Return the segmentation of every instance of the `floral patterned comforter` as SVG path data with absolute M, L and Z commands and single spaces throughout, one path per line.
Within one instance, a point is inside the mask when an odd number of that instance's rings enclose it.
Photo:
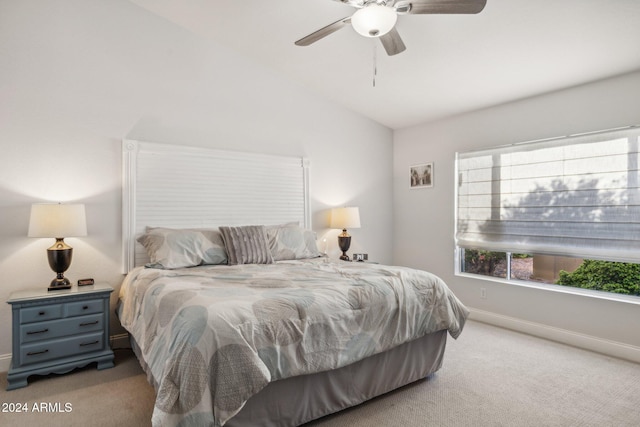
M 250 397 L 274 380 L 338 368 L 436 331 L 446 329 L 454 339 L 461 333 L 468 311 L 439 278 L 427 272 L 406 268 L 317 258 L 264 265 L 208 266 L 171 270 L 137 268 L 128 275 L 120 290 L 119 319 L 136 341 L 143 359 L 141 364 L 158 392 L 152 422 L 154 426 L 222 425 L 239 411 Z

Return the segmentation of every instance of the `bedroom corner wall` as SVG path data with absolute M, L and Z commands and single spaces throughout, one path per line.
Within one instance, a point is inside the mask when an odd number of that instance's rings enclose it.
M 369 253 L 372 259 L 390 263 L 392 256 L 392 130 L 336 105 L 232 51 L 197 36 L 124 0 L 34 0 L 0 1 L 0 135 L 3 166 L 0 171 L 0 274 L 4 279 L 0 294 L 0 370 L 7 370 L 11 351 L 11 307 L 4 303 L 12 291 L 34 287 L 45 288 L 54 275 L 45 260 L 49 240 L 26 238 L 31 203 L 40 202 L 74 201 L 87 205 L 88 237 L 67 240 L 74 249 L 74 260 L 66 275 L 73 280 L 88 276 L 110 284 L 116 289 L 110 301 L 114 310 L 122 277 L 121 273 L 121 142 L 123 138 L 273 154 L 304 156 L 310 160 L 311 210 L 320 248 L 337 258 L 337 230 L 327 230 L 327 210 L 333 206 L 359 205 L 363 228 L 353 231 L 352 251 Z M 117 319 L 112 316 L 111 335 L 123 334 Z
M 554 339 L 640 361 L 640 305 L 625 303 L 462 277 L 454 276 L 454 152 L 572 134 L 640 124 L 640 71 L 629 74 L 470 113 L 448 119 L 396 131 L 394 137 L 394 263 L 429 270 L 443 278 L 465 304 L 474 309 L 475 318 Z M 409 190 L 409 166 L 416 163 L 434 161 L 435 185 L 432 189 Z M 481 298 L 480 287 L 486 288 L 486 299 Z M 618 353 L 614 348 L 621 348 L 626 350 Z

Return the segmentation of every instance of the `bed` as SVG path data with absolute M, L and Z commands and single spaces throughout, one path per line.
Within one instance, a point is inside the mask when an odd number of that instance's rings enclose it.
M 122 144 L 125 179 L 123 228 L 125 281 L 121 285 L 118 318 L 130 334 L 134 351 L 157 393 L 152 422 L 153 426 L 252 426 L 295 426 L 354 405 L 430 375 L 441 367 L 448 334 L 457 339 L 469 313 L 441 279 L 427 272 L 403 267 L 333 260 L 318 251 L 309 223 L 308 162 L 242 153 L 232 153 L 127 141 Z M 221 166 L 211 166 L 222 157 L 225 166 L 239 172 L 240 179 L 226 179 L 225 186 L 248 185 L 240 168 L 249 163 L 253 175 L 276 177 L 274 183 L 259 181 L 269 189 L 234 188 L 233 195 L 260 191 L 263 207 L 244 206 L 244 196 L 222 214 L 218 204 L 228 202 L 229 192 L 203 194 L 203 188 L 193 184 Z M 180 176 L 184 184 L 161 180 L 170 164 L 175 176 Z M 238 158 L 229 166 L 229 158 Z

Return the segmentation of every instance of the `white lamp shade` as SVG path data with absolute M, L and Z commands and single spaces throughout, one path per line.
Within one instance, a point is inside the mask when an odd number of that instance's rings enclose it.
M 335 208 L 331 210 L 330 228 L 341 229 L 347 229 L 360 228 L 360 224 L 359 207 L 344 207 L 342 208 Z
M 387 33 L 395 26 L 397 19 L 397 15 L 394 9 L 377 4 L 372 4 L 356 11 L 351 18 L 351 23 L 355 31 L 366 37 L 378 37 Z
M 87 232 L 85 210 L 84 204 L 33 204 L 31 208 L 31 212 L 28 237 L 52 237 L 57 238 L 86 236 Z

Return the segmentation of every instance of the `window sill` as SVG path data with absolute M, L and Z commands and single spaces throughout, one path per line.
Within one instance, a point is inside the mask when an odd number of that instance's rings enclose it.
M 519 280 L 509 280 L 496 277 L 479 275 L 475 274 L 456 272 L 456 276 L 505 284 L 554 292 L 570 294 L 611 301 L 640 305 L 640 297 L 635 296 L 611 293 L 586 289 L 570 287 L 552 284 L 541 283 Z

